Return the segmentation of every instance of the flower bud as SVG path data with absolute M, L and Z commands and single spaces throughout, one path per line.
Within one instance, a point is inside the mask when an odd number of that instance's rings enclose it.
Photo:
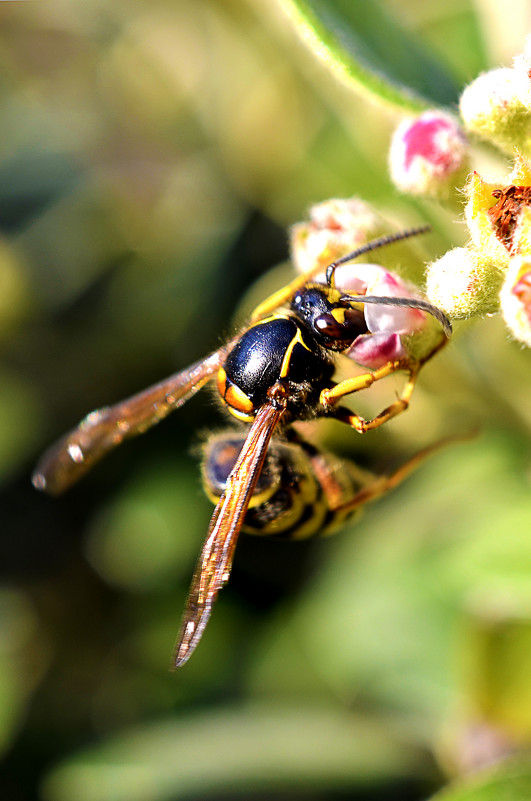
M 525 44 L 524 51 L 513 59 L 513 69 L 518 72 L 525 82 L 526 77 L 529 82 L 529 88 L 531 91 L 531 80 L 530 76 L 531 68 L 531 36 L 528 36 Z
M 376 332 L 370 334 L 360 335 L 346 353 L 349 357 L 359 365 L 367 367 L 371 369 L 376 369 L 391 361 L 406 359 L 407 352 L 401 338 L 398 334 L 393 334 L 382 332 Z
M 291 240 L 292 258 L 297 271 L 305 273 L 320 264 L 325 270 L 327 265 L 373 238 L 385 233 L 387 228 L 380 217 L 368 204 L 357 198 L 348 199 L 331 199 L 313 206 L 310 210 L 310 221 L 296 224 L 291 228 Z
M 400 124 L 393 135 L 389 157 L 391 177 L 397 188 L 404 192 L 441 198 L 447 198 L 455 187 L 462 184 L 468 171 L 468 160 L 469 146 L 465 135 L 458 123 L 452 116 L 438 111 L 427 111 L 415 119 L 407 119 Z
M 504 150 L 511 152 L 516 148 L 527 149 L 531 143 L 531 82 L 525 72 L 510 68 L 500 68 L 482 74 L 466 87 L 461 97 L 460 110 L 466 129 L 492 142 Z
M 507 325 L 515 338 L 531 348 L 531 256 L 518 255 L 511 259 L 508 272 L 500 294 L 500 299 L 503 316 Z
M 451 317 L 460 318 L 495 312 L 498 308 L 498 295 L 503 279 L 503 271 L 473 248 L 458 247 L 449 251 L 439 259 L 428 265 L 426 279 L 426 292 L 428 300 Z

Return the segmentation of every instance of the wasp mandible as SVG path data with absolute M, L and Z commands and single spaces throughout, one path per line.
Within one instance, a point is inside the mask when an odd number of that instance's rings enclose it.
M 174 665 L 181 666 L 193 652 L 207 624 L 214 603 L 231 570 L 237 538 L 259 480 L 274 432 L 289 432 L 292 422 L 322 417 L 335 418 L 361 433 L 377 427 L 407 409 L 420 368 L 443 346 L 451 334 L 451 323 L 440 310 L 420 298 L 360 295 L 350 293 L 335 283 L 336 268 L 366 253 L 429 230 L 425 226 L 382 237 L 357 248 L 328 266 L 324 284 L 312 280 L 321 268 L 316 267 L 271 296 L 255 310 L 247 327 L 209 356 L 121 403 L 91 412 L 81 423 L 45 453 L 32 476 L 35 487 L 53 494 L 62 493 L 86 473 L 103 456 L 127 438 L 144 432 L 186 401 L 214 377 L 222 400 L 231 415 L 250 425 L 215 508 L 193 578 L 176 647 Z M 337 358 L 368 333 L 363 307 L 373 305 L 416 309 L 430 314 L 441 324 L 438 336 L 423 355 L 402 354 L 367 372 L 336 383 L 333 378 Z M 371 420 L 366 420 L 339 402 L 344 398 L 398 371 L 404 371 L 408 378 L 400 396 Z

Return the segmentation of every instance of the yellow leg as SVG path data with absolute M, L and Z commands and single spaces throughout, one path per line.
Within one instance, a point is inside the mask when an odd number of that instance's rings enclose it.
M 420 360 L 413 362 L 398 361 L 390 362 L 375 371 L 345 380 L 330 388 L 325 388 L 320 395 L 320 402 L 325 408 L 327 414 L 336 418 L 356 429 L 360 434 L 376 428 L 407 409 L 420 371 L 424 364 L 429 360 L 449 341 L 444 336 L 427 355 Z M 375 382 L 399 370 L 408 371 L 409 378 L 402 392 L 396 400 L 371 420 L 366 420 L 345 407 L 334 407 L 335 403 L 343 396 L 368 388 Z
M 372 430 L 387 422 L 391 419 L 404 411 L 408 408 L 410 400 L 418 375 L 418 369 L 410 372 L 410 377 L 399 398 L 370 420 L 366 420 L 349 409 L 341 406 L 331 410 L 330 414 L 342 422 L 346 423 L 360 433 Z
M 404 364 L 399 361 L 393 361 L 386 364 L 370 373 L 363 374 L 343 381 L 333 387 L 323 389 L 320 395 L 320 403 L 327 408 L 333 406 L 338 400 L 346 395 L 368 388 L 377 381 L 399 370 L 404 368 Z
M 388 493 L 397 487 L 429 457 L 444 447 L 474 438 L 479 433 L 475 430 L 468 433 L 448 436 L 421 450 L 403 464 L 391 474 L 377 477 L 358 492 L 347 502 L 336 507 L 333 511 L 348 514 Z

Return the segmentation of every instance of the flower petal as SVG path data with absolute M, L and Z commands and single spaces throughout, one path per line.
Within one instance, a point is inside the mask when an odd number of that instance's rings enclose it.
M 361 335 L 355 341 L 346 354 L 360 365 L 375 369 L 382 366 L 390 361 L 394 361 L 406 357 L 406 351 L 398 334 L 381 333 Z
M 407 307 L 403 307 L 367 304 L 365 308 L 365 319 L 370 332 L 385 332 L 398 334 L 402 333 L 409 334 L 422 329 L 426 323 L 426 314 L 420 310 Z M 419 297 L 408 284 L 394 274 L 384 270 L 384 274 L 378 275 L 377 280 L 367 287 L 367 294 L 382 296 L 413 298 Z
M 368 288 L 376 284 L 380 278 L 389 272 L 379 265 L 367 263 L 344 264 L 337 268 L 334 274 L 335 285 L 339 290 L 353 294 L 368 294 Z

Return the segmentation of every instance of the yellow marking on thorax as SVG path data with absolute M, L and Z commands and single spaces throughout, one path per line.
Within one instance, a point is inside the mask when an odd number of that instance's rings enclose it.
M 303 339 L 300 329 L 297 327 L 297 333 L 292 339 L 286 351 L 281 365 L 280 374 L 280 378 L 284 378 L 288 377 L 289 371 L 289 366 L 294 347 L 298 343 L 302 345 L 308 352 L 312 352 Z
M 240 413 L 248 415 L 253 413 L 254 409 L 252 400 L 236 385 L 232 383 L 229 383 L 225 390 L 224 399 L 231 409 L 235 409 Z

